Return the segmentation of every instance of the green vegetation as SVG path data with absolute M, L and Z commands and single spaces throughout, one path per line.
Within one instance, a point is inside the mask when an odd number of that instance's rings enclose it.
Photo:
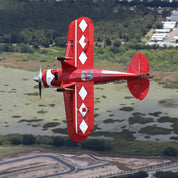
M 159 178 L 178 178 L 178 172 L 164 171 L 159 171 L 155 173 L 154 176 L 154 177 Z
M 164 116 L 160 117 L 157 121 L 161 123 L 168 122 L 173 122 L 177 119 L 176 118 L 172 118 L 168 116 Z
M 141 9 L 139 4 L 134 10 L 130 10 L 130 4 L 124 4 L 121 2 L 113 0 L 107 1 L 99 1 L 96 3 L 90 0 L 86 2 L 82 0 L 78 0 L 74 2 L 67 1 L 57 2 L 53 0 L 43 1 L 32 1 L 7 0 L 5 4 L 2 0 L 0 2 L 0 12 L 1 16 L 0 25 L 0 29 L 1 35 L 0 42 L 9 43 L 19 43 L 23 42 L 32 44 L 34 48 L 38 48 L 37 44 L 47 47 L 54 42 L 61 47 L 65 46 L 66 40 L 66 32 L 68 28 L 69 23 L 76 18 L 83 16 L 87 16 L 94 20 L 95 24 L 95 37 L 96 41 L 101 42 L 106 36 L 106 45 L 111 45 L 111 40 L 118 38 L 127 41 L 135 39 L 139 41 L 152 26 L 154 23 L 156 11 L 152 11 L 148 10 L 147 6 L 142 6 Z
M 52 144 L 57 147 L 64 146 L 64 139 L 60 137 L 54 137 Z
M 159 122 L 164 123 L 165 122 L 169 122 L 174 123 L 172 125 L 174 133 L 177 134 L 178 134 L 178 118 L 172 118 L 168 116 L 163 116 L 159 118 L 158 121 Z
M 46 129 L 51 127 L 55 127 L 61 124 L 58 122 L 50 122 L 45 124 L 44 123 L 43 128 L 45 128 Z
M 28 119 L 23 119 L 17 122 L 19 123 L 26 122 L 30 122 L 28 123 L 33 122 L 38 122 L 43 121 L 43 119 L 39 119 L 33 118 L 35 119 L 26 120 Z
M 45 113 L 49 112 L 42 109 L 36 113 L 41 114 L 47 114 Z
M 29 148 L 21 147 L 12 146 L 14 147 L 5 147 L 7 146 L 3 147 L 5 146 L 1 147 L 0 151 L 0 155 L 2 155 L 14 152 L 25 150 L 26 150 Z
M 50 107 L 55 107 L 55 104 L 49 104 Z
M 165 100 L 160 100 L 159 103 L 168 107 L 170 107 L 175 106 L 176 108 L 177 104 L 175 99 L 163 99 Z
M 131 110 L 132 112 L 134 108 L 132 107 L 124 107 L 120 108 L 120 110 L 130 112 Z
M 169 138 L 173 140 L 175 141 L 178 141 L 178 137 L 177 136 L 173 136 Z
M 22 143 L 25 145 L 32 145 L 36 143 L 36 140 L 35 135 L 34 137 L 31 133 L 30 135 L 24 135 L 22 139 Z
M 12 118 L 21 118 L 21 116 L 14 116 L 16 115 L 12 116 Z
M 38 96 L 40 94 L 37 92 L 33 93 L 24 93 L 24 95 L 33 96 Z
M 51 130 L 53 131 L 51 132 L 56 133 L 67 134 L 68 132 L 67 133 L 67 128 L 56 128 Z
M 91 150 L 96 151 L 111 151 L 112 148 L 110 142 L 105 140 L 92 139 L 88 139 L 82 142 L 81 143 L 82 148 Z
M 105 136 L 107 139 L 107 137 L 117 140 L 125 140 L 134 141 L 135 139 L 135 137 L 133 135 L 134 132 L 129 132 L 131 131 L 125 129 L 120 132 L 112 132 L 100 131 L 96 131 L 92 133 L 91 132 L 91 136 Z
M 88 16 L 94 21 L 95 29 L 95 62 L 107 60 L 108 61 L 127 65 L 136 52 L 141 52 L 145 54 L 149 60 L 150 66 L 152 70 L 167 71 L 173 71 L 177 70 L 178 62 L 178 52 L 177 48 L 171 47 L 147 46 L 141 40 L 151 28 L 159 25 L 158 19 L 157 9 L 150 9 L 147 7 L 163 7 L 168 4 L 164 2 L 158 1 L 158 3 L 148 2 L 141 3 L 134 1 L 131 3 L 112 0 L 110 1 L 99 1 L 95 4 L 90 0 L 86 2 L 81 0 L 72 3 L 69 1 L 57 2 L 53 0 L 49 1 L 30 1 L 26 0 L 22 1 L 16 0 L 7 0 L 5 4 L 3 0 L 0 0 L 0 43 L 0 53 L 3 52 L 0 57 L 0 61 L 4 62 L 12 56 L 19 62 L 25 62 L 33 60 L 37 60 L 44 63 L 48 62 L 57 55 L 62 56 L 64 55 L 68 26 L 72 20 L 81 16 Z M 170 7 L 174 4 L 174 7 L 178 6 L 178 3 L 170 3 L 169 4 Z M 168 12 L 170 11 L 165 9 L 162 13 L 162 16 Z M 38 45 L 45 47 L 45 49 L 40 49 Z M 13 52 L 13 55 L 8 54 Z M 24 54 L 19 56 L 19 53 Z M 15 43 L 17 45 L 11 45 Z
M 26 149 L 30 148 L 29 145 L 35 146 L 39 146 L 44 147 L 48 149 L 57 149 L 65 151 L 70 151 L 88 150 L 97 151 L 98 153 L 107 152 L 108 154 L 115 155 L 140 156 L 148 157 L 153 156 L 177 156 L 178 150 L 178 145 L 173 142 L 165 142 L 161 143 L 161 142 L 136 141 L 131 132 L 127 130 L 123 130 L 123 131 L 119 133 L 115 132 L 109 133 L 111 132 L 95 132 L 90 136 L 95 136 L 95 139 L 89 138 L 83 142 L 80 143 L 74 142 L 67 137 L 63 136 L 52 137 L 48 136 L 43 136 L 23 135 L 17 134 L 2 136 L 0 138 L 1 145 L 0 154 L 11 152 L 22 149 Z M 96 139 L 96 136 L 102 136 L 104 135 L 106 139 Z M 7 148 L 8 145 L 8 150 L 2 148 L 6 147 Z M 13 145 L 11 149 L 10 145 Z M 18 148 L 14 146 L 18 145 Z M 22 146 L 26 144 L 26 147 Z
M 143 171 L 142 171 L 135 173 L 121 176 L 118 177 L 120 178 L 147 178 L 149 176 L 147 172 Z
M 175 149 L 176 148 L 168 147 L 163 150 L 163 155 L 168 156 L 173 156 L 173 157 L 177 156 L 177 153 Z
M 110 123 L 119 122 L 121 121 L 118 119 L 107 119 L 102 122 L 106 123 Z
M 143 128 L 141 128 L 139 132 L 142 133 L 146 133 L 151 135 L 164 134 L 166 135 L 171 133 L 172 129 L 170 129 L 154 126 L 147 126 Z
M 116 53 L 109 49 L 111 49 L 111 47 L 103 48 L 95 48 L 95 59 L 100 60 L 107 60 L 111 62 L 122 63 L 120 64 L 128 65 L 128 64 L 132 58 L 136 53 L 141 52 L 145 54 L 149 61 L 150 66 L 152 70 L 165 71 L 173 71 L 177 70 L 178 62 L 178 52 L 177 48 L 171 47 L 167 48 L 159 47 L 157 46 L 154 50 L 154 48 L 149 46 L 145 46 L 145 44 L 131 43 L 126 43 L 121 46 L 122 47 L 117 48 L 118 50 Z
M 11 144 L 14 145 L 18 145 L 22 144 L 22 139 L 18 137 L 13 137 L 11 140 Z
M 177 134 L 178 134 L 178 118 L 176 119 L 175 119 L 172 126 L 173 126 L 174 133 Z
M 130 117 L 129 120 L 129 124 L 136 124 L 134 123 L 145 124 L 151 122 L 153 122 L 153 118 L 139 117 L 141 116 L 137 117 Z
M 154 116 L 156 117 L 160 117 L 158 116 L 163 112 L 158 111 L 157 112 L 151 113 L 148 114 Z

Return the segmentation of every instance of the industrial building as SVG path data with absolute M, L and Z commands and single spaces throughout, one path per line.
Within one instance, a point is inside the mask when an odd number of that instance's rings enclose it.
M 172 21 L 178 22 L 178 9 L 173 11 L 172 12 L 170 16 L 171 17 L 166 17 L 166 20 L 173 22 Z
M 170 39 L 170 32 L 173 30 L 174 31 L 176 27 L 176 25 L 178 22 L 178 9 L 173 11 L 172 10 L 171 16 L 166 18 L 167 21 L 163 21 L 162 23 L 163 25 L 163 29 L 155 29 L 153 34 L 150 40 L 151 41 L 153 42 L 147 43 L 147 45 L 152 45 L 156 44 L 160 46 L 178 46 L 178 43 L 171 43 L 165 40 L 165 39 L 169 37 Z M 171 39 L 175 42 L 177 42 L 178 38 L 178 36 L 171 37 L 173 38 Z M 176 33 L 174 34 L 176 35 Z M 166 42 L 163 42 L 164 41 Z

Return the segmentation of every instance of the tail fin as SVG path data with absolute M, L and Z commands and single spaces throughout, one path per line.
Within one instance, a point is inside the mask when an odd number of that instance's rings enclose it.
M 127 84 L 129 89 L 132 94 L 136 99 L 143 100 L 146 96 L 148 92 L 149 88 L 150 82 L 147 78 L 150 78 L 148 77 L 149 73 L 149 64 L 145 55 L 141 53 L 137 53 L 132 59 L 129 64 L 128 67 L 127 72 L 130 73 L 134 73 L 138 75 L 138 78 L 131 79 L 127 80 Z

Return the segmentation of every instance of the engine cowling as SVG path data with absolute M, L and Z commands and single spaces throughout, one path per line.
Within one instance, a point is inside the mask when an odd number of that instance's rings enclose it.
M 62 72 L 61 70 L 53 69 L 47 69 L 49 70 L 44 70 L 42 78 L 43 83 L 44 87 L 49 88 L 51 88 L 56 87 L 61 85 L 61 76 Z

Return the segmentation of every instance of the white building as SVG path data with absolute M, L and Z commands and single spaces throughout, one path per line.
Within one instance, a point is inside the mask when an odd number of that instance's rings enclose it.
M 176 21 L 165 21 L 161 22 L 163 23 L 163 29 L 173 29 L 176 25 Z
M 155 28 L 154 33 L 168 33 L 172 30 L 168 29 L 156 29 Z
M 151 41 L 163 41 L 166 37 L 168 33 L 154 33 L 151 38 Z

